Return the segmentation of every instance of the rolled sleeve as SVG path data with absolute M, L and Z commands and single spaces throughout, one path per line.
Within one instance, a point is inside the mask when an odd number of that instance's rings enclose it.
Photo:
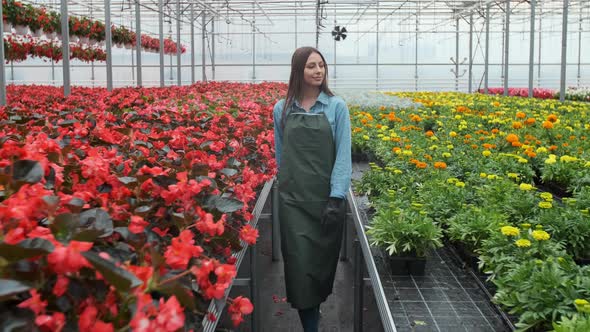
M 331 191 L 330 196 L 344 199 L 349 189 L 352 173 L 351 148 L 351 128 L 349 111 L 345 102 L 341 100 L 336 107 L 335 122 L 335 135 L 334 139 L 336 152 L 336 159 L 333 168 L 331 178 Z
M 274 130 L 275 152 L 275 156 L 277 167 L 280 168 L 281 153 L 282 149 L 283 131 L 281 127 L 281 121 L 282 111 L 284 103 L 284 99 L 275 104 L 273 111 Z

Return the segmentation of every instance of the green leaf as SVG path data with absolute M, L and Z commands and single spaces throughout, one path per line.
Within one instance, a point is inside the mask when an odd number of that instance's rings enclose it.
M 137 178 L 133 177 L 119 177 L 118 180 L 122 183 L 126 185 L 133 183 L 137 183 Z
M 40 163 L 36 161 L 32 160 L 17 160 L 13 165 L 13 172 L 12 176 L 15 181 L 20 181 L 28 183 L 35 183 L 39 182 L 43 178 L 44 172 L 42 167 Z
M 141 285 L 143 282 L 130 272 L 120 267 L 116 266 L 113 261 L 104 259 L 94 252 L 89 251 L 81 253 L 102 275 L 106 280 L 118 290 L 124 292 Z
M 236 158 L 232 157 L 227 160 L 226 164 L 231 167 L 239 167 L 241 164 Z
M 21 282 L 16 280 L 4 279 L 0 279 L 0 301 L 9 298 L 14 295 L 31 289 L 31 287 Z
M 234 212 L 243 208 L 243 202 L 235 199 L 217 196 L 210 196 L 210 197 L 207 203 L 214 207 L 219 211 L 223 213 L 229 213 Z
M 159 287 L 158 290 L 165 294 L 170 295 L 174 295 L 183 306 L 191 310 L 195 310 L 195 300 L 192 293 L 191 289 L 187 288 L 177 281 L 172 281 L 174 282 L 169 282 Z
M 86 210 L 80 214 L 80 226 L 86 229 L 95 230 L 100 231 L 99 237 L 106 237 L 112 235 L 113 231 L 113 223 L 111 218 L 107 211 L 100 208 L 93 208 L 95 209 Z
M 9 261 L 14 262 L 22 259 L 29 258 L 49 253 L 53 251 L 54 247 L 52 243 L 47 240 L 39 238 L 30 238 L 22 241 L 15 245 L 11 245 L 6 243 L 0 243 L 0 255 Z
M 70 213 L 64 213 L 55 217 L 53 221 L 49 226 L 55 238 L 61 241 L 69 241 L 78 225 L 77 218 L 74 214 Z
M 238 173 L 238 171 L 234 169 L 229 168 L 225 168 L 220 171 L 221 173 L 227 175 L 225 176 L 231 177 L 236 174 Z

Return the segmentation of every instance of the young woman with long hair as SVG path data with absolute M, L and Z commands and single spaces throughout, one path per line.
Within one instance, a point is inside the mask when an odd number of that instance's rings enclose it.
M 309 46 L 296 49 L 292 57 L 290 78 L 286 98 L 278 101 L 274 107 L 274 124 L 276 159 L 279 170 L 278 178 L 281 245 L 284 264 L 287 301 L 298 311 L 305 332 L 317 332 L 319 323 L 319 306 L 331 294 L 339 255 L 346 212 L 346 195 L 349 189 L 352 170 L 351 153 L 351 136 L 349 112 L 345 102 L 328 88 L 328 68 L 323 55 L 316 49 Z

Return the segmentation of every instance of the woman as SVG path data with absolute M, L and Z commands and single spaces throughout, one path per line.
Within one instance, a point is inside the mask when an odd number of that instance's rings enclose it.
M 351 158 L 351 136 L 349 112 L 342 98 L 334 96 L 327 84 L 328 69 L 324 57 L 317 49 L 310 47 L 297 48 L 292 57 L 290 77 L 287 96 L 274 106 L 274 124 L 276 159 L 278 167 L 279 211 L 281 242 L 288 302 L 297 309 L 305 332 L 314 332 L 318 330 L 319 316 L 319 305 L 331 294 L 338 260 L 346 211 L 346 194 L 349 189 L 352 169 Z

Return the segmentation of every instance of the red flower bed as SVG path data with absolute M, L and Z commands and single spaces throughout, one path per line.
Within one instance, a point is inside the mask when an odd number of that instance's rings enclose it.
M 203 319 L 215 319 L 206 310 L 209 299 L 221 299 L 236 275 L 235 260 L 231 254 L 246 245 L 256 243 L 257 232 L 249 224 L 257 190 L 275 174 L 272 122 L 272 104 L 287 88 L 282 84 L 249 85 L 226 83 L 208 83 L 186 87 L 117 89 L 112 93 L 96 88 L 73 88 L 71 97 L 63 98 L 61 88 L 42 86 L 8 86 L 8 106 L 0 108 L 0 236 L 0 318 L 48 331 L 60 331 L 66 327 L 86 331 L 111 331 L 130 328 L 139 331 L 173 331 L 199 328 Z M 228 311 L 236 325 L 253 310 L 249 299 L 239 297 L 230 301 Z
M 556 90 L 541 88 L 533 88 L 533 97 L 541 99 L 554 99 L 556 94 Z M 529 92 L 528 88 L 509 88 L 508 91 L 509 96 L 515 96 L 528 97 Z M 504 88 L 488 88 L 488 94 L 502 95 L 504 92 Z M 479 89 L 478 92 L 480 93 L 484 93 L 484 89 Z

